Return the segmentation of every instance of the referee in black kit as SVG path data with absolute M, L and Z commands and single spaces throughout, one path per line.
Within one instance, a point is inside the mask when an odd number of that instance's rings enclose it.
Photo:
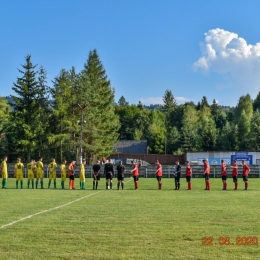
M 100 160 L 98 160 L 96 164 L 92 166 L 94 167 L 92 168 L 94 173 L 93 176 L 93 190 L 98 188 L 98 183 L 100 180 L 100 172 L 101 168 L 100 164 Z
M 106 178 L 106 189 L 112 189 L 112 183 L 114 172 L 113 164 L 112 163 L 112 159 L 109 159 L 109 162 L 105 164 L 104 170 L 104 174 Z M 109 185 L 110 183 L 110 187 Z
M 122 190 L 124 190 L 124 174 L 126 170 L 125 171 L 125 167 L 122 162 L 123 161 L 120 161 L 116 169 L 117 173 L 118 184 L 117 185 L 117 190 L 119 190 L 120 186 L 120 182 L 121 184 Z

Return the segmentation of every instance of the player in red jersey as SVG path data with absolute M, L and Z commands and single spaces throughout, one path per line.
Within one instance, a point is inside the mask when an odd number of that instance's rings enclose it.
M 211 190 L 210 182 L 209 180 L 210 170 L 210 166 L 207 158 L 203 160 L 204 167 L 204 171 L 205 181 L 206 186 L 205 190 Z
M 248 174 L 250 173 L 250 169 L 249 167 L 245 162 L 245 160 L 242 160 L 243 170 L 243 180 L 245 184 L 245 189 L 243 190 L 247 190 L 248 188 Z
M 132 161 L 132 168 L 134 168 L 130 171 L 132 172 L 135 186 L 135 189 L 138 190 L 138 182 L 139 176 L 138 165 Z
M 222 158 L 221 163 L 221 174 L 223 185 L 223 190 L 226 190 L 227 188 L 227 181 L 226 183 L 227 178 L 226 165 L 224 160 Z
M 238 166 L 236 160 L 233 161 L 233 166 L 230 167 L 233 168 L 233 174 L 232 172 L 233 179 L 234 184 L 235 182 L 235 186 L 234 190 L 237 190 L 238 186 Z
M 191 164 L 190 166 L 189 161 L 187 161 L 185 162 L 186 166 L 186 180 L 188 184 L 188 190 L 191 190 L 192 186 L 191 179 L 192 173 Z
M 156 176 L 158 183 L 158 188 L 161 189 L 162 185 L 162 166 L 157 159 L 156 162 L 155 162 L 157 166 L 156 172 Z

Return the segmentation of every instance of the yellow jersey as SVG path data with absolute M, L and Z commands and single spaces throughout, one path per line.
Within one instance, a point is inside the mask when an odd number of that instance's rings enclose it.
M 27 164 L 28 174 L 30 174 L 28 173 L 34 174 L 34 170 L 35 166 L 33 163 L 29 163 Z
M 16 163 L 14 167 L 16 171 L 16 174 L 23 174 L 24 167 L 23 163 Z
M 55 173 L 56 172 L 57 164 L 54 162 L 53 162 L 49 164 L 48 167 L 50 169 L 50 173 Z
M 61 164 L 60 168 L 61 174 L 61 175 L 66 176 L 67 171 L 66 170 L 66 165 L 65 164 Z
M 43 162 L 39 161 L 36 163 L 36 167 L 37 173 L 42 173 L 43 169 Z
M 80 167 L 80 174 L 84 176 L 85 176 L 85 168 L 84 164 L 81 164 Z
M 1 166 L 2 175 L 3 174 L 7 174 L 7 165 L 6 161 L 2 161 Z

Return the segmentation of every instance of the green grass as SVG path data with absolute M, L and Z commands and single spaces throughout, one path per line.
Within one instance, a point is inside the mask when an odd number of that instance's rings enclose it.
M 228 191 L 222 191 L 221 179 L 211 179 L 212 191 L 204 191 L 204 179 L 193 179 L 193 191 L 187 191 L 187 185 L 184 179 L 181 180 L 181 190 L 173 191 L 174 179 L 163 179 L 163 190 L 157 190 L 157 179 L 140 179 L 138 192 L 134 190 L 133 180 L 126 179 L 125 191 L 109 190 L 104 190 L 105 182 L 102 178 L 99 185 L 100 190 L 94 192 L 91 188 L 91 180 L 87 179 L 87 190 L 62 190 L 47 189 L 41 190 L 15 189 L 15 179 L 8 179 L 8 189 L 0 191 L 0 227 L 7 224 L 33 214 L 59 206 L 83 197 L 85 198 L 63 207 L 40 214 L 0 229 L 0 259 L 123 259 L 259 259 L 260 251 L 259 246 L 236 246 L 236 236 L 256 236 L 260 239 L 260 179 L 249 179 L 249 191 L 243 191 L 244 185 L 240 178 L 239 183 L 239 191 L 233 191 L 233 184 L 231 179 L 228 180 Z M 214 237 L 213 246 L 202 246 L 202 239 L 205 235 Z M 217 239 L 221 236 L 230 237 L 230 245 L 220 246 Z M 77 179 L 76 187 L 80 186 Z M 45 188 L 48 183 L 45 179 Z

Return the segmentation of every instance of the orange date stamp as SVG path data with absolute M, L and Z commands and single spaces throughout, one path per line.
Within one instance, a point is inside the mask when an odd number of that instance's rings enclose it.
M 242 236 L 244 237 L 237 236 L 236 238 L 235 245 L 237 246 L 257 246 L 259 242 L 257 236 Z M 234 245 L 234 243 L 232 243 L 230 237 L 228 237 L 220 236 L 217 241 L 217 242 L 220 246 L 223 246 Z M 214 238 L 211 236 L 206 237 L 206 236 L 202 238 L 202 246 L 214 246 L 216 243 L 214 242 Z

